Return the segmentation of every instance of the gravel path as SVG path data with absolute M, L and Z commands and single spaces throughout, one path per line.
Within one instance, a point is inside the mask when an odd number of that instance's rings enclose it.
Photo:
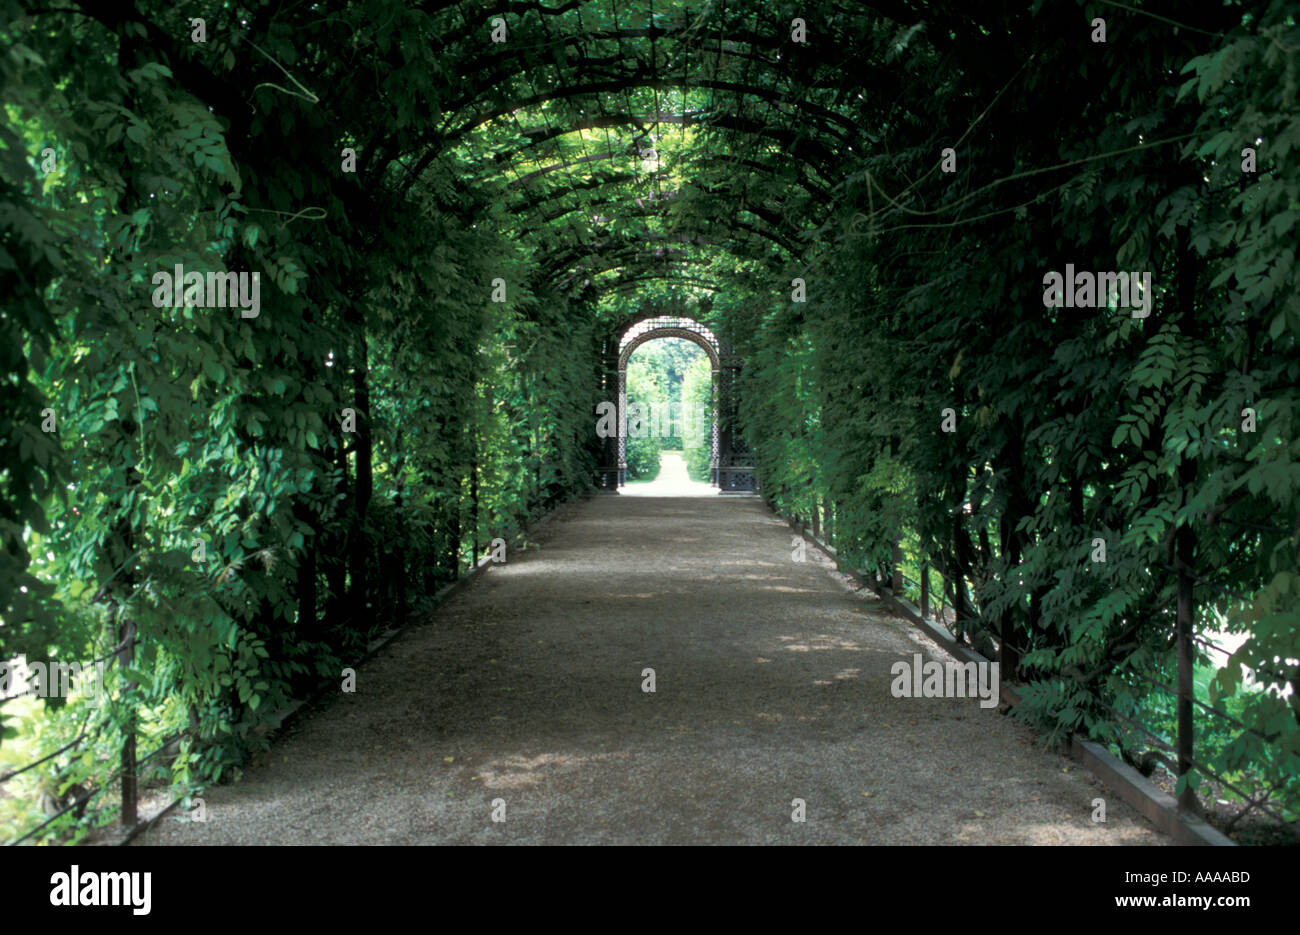
M 814 548 L 802 564 L 791 561 L 791 531 L 755 498 L 660 499 L 609 496 L 578 503 L 536 535 L 542 547 L 514 553 L 443 606 L 429 622 L 410 628 L 358 672 L 357 689 L 301 720 L 240 782 L 207 790 L 207 823 L 172 814 L 138 844 L 738 843 L 1039 844 L 1166 844 L 1169 840 L 1067 759 L 1037 747 L 1029 731 L 973 700 L 892 698 L 890 664 L 920 651 L 944 661 L 942 650 L 853 589 Z M 1106 798 L 1107 823 L 1093 824 L 1091 801 Z M 656 692 L 642 692 L 644 668 L 655 668 Z M 806 801 L 806 822 L 791 821 L 794 798 Z M 505 821 L 492 821 L 493 800 L 504 802 Z

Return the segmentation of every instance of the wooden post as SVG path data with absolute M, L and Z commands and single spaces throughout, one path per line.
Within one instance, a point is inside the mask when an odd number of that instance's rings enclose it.
M 929 572 L 929 567 L 927 563 L 922 563 L 920 570 L 920 611 L 923 618 L 929 618 L 929 595 L 930 591 Z
M 815 497 L 813 502 L 812 513 L 812 530 L 814 537 L 820 538 L 821 531 L 820 512 L 821 508 L 820 503 L 820 499 Z

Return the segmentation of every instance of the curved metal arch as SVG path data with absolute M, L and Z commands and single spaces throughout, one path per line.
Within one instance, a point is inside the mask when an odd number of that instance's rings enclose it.
M 780 181 L 797 186 L 814 198 L 824 202 L 830 198 L 830 193 L 802 174 L 795 178 L 786 178 L 775 166 L 740 157 L 693 153 L 687 165 L 701 164 L 710 167 L 717 165 L 730 167 L 741 166 L 766 176 L 777 176 Z M 600 175 L 594 174 L 583 180 L 576 180 L 566 185 L 557 186 L 532 199 L 524 197 L 510 207 L 516 214 L 532 207 L 571 194 L 602 188 L 609 185 L 627 182 L 634 182 L 647 177 L 631 173 L 614 173 Z M 512 180 L 508 183 L 507 188 L 518 190 L 522 188 L 518 180 Z M 557 170 L 565 166 L 557 166 Z
M 579 277 L 583 277 L 594 282 L 598 276 L 615 271 L 630 270 L 636 275 L 644 273 L 667 273 L 686 269 L 695 266 L 707 266 L 709 261 L 685 256 L 674 256 L 666 263 L 629 265 L 623 261 L 602 267 L 592 266 L 569 270 L 566 276 L 551 281 L 556 288 L 564 288 L 573 280 Z M 667 258 L 653 257 L 657 260 Z
M 708 330 L 707 335 L 688 328 L 673 326 L 656 326 L 632 339 L 620 350 L 618 366 L 620 371 L 625 371 L 631 356 L 638 348 L 651 341 L 661 338 L 673 337 L 686 339 L 698 345 L 706 352 L 715 371 L 721 367 L 721 355 L 712 332 Z
M 853 118 L 838 108 L 838 99 L 813 101 L 811 93 L 838 89 L 838 82 L 820 77 L 836 71 L 844 56 L 824 57 L 839 48 L 820 46 L 816 54 L 792 44 L 782 28 L 758 31 L 759 20 L 747 9 L 710 8 L 705 20 L 674 17 L 669 25 L 591 30 L 582 26 L 581 11 L 596 2 L 573 0 L 554 6 L 519 0 L 490 0 L 484 4 L 464 0 L 444 0 L 415 7 L 429 17 L 433 27 L 431 39 L 440 54 L 449 59 L 444 79 L 466 93 L 438 108 L 450 118 L 479 106 L 491 91 L 537 67 L 539 57 L 559 52 L 557 60 L 545 62 L 561 85 L 584 66 L 617 75 L 621 87 L 632 87 L 627 76 L 669 74 L 681 55 L 683 64 L 691 60 L 728 60 L 727 74 L 738 61 L 747 82 L 752 75 L 761 82 L 753 88 L 760 95 L 780 95 L 786 101 L 819 111 L 820 121 L 856 128 Z M 467 27 L 488 22 L 492 15 L 504 15 L 512 19 L 510 43 L 476 55 L 463 38 Z M 921 14 L 910 0 L 869 0 L 858 14 L 900 23 L 915 22 Z M 423 147 L 445 145 L 448 123 L 421 133 L 392 156 L 410 155 L 420 166 L 409 178 L 408 187 L 429 165 Z M 653 56 L 647 69 L 639 52 L 648 38 L 652 49 L 662 49 L 666 67 L 658 69 L 658 55 Z M 858 83 L 876 87 L 880 78 L 896 79 L 888 68 Z M 596 49 L 615 47 L 607 57 L 588 54 L 593 43 Z M 615 0 L 602 6 L 603 11 L 618 13 Z M 797 99 L 781 91 L 781 87 L 800 90 Z M 691 84 L 674 77 L 668 80 L 677 87 Z M 827 25 L 828 35 L 843 32 L 843 28 Z M 868 130 L 855 130 L 871 141 Z M 391 147 L 377 143 L 375 148 L 386 151 Z
M 516 177 L 507 184 L 507 188 L 518 189 L 526 188 L 530 182 L 538 178 L 557 172 L 596 162 L 613 161 L 622 158 L 628 158 L 628 154 L 622 153 L 599 152 L 561 160 Z
M 711 305 L 710 299 L 697 299 L 698 311 L 691 309 L 686 297 L 675 295 L 648 299 L 640 303 L 630 312 L 625 311 L 620 317 L 610 323 L 608 330 L 616 347 L 636 325 L 651 319 L 684 320 L 693 322 L 703 325 L 703 314 Z M 720 340 L 719 347 L 723 347 Z
M 529 138 L 529 142 L 512 149 L 497 152 L 492 158 L 499 163 L 506 162 L 521 154 L 526 154 L 533 148 L 573 133 L 591 129 L 605 129 L 617 127 L 628 127 L 646 131 L 647 127 L 661 124 L 690 126 L 699 115 L 694 113 L 680 114 L 664 112 L 642 118 L 627 112 L 611 113 L 581 120 L 561 127 L 533 127 L 523 129 L 523 135 Z
M 493 154 L 493 161 L 505 167 L 524 155 L 537 165 L 552 142 L 582 129 L 623 126 L 644 131 L 648 121 L 711 126 L 739 147 L 743 136 L 771 140 L 782 150 L 753 164 L 772 174 L 778 161 L 797 167 L 795 183 L 814 194 L 812 179 L 822 177 L 839 144 L 859 136 L 871 139 L 849 116 L 824 104 L 833 102 L 822 90 L 827 67 L 823 62 L 808 70 L 806 52 L 797 50 L 770 57 L 740 54 L 736 43 L 748 43 L 750 51 L 790 45 L 779 29 L 769 34 L 742 28 L 722 30 L 708 57 L 738 55 L 749 60 L 742 71 L 727 63 L 720 77 L 686 69 L 681 54 L 693 54 L 713 41 L 712 24 L 707 33 L 677 25 L 575 33 L 574 19 L 563 14 L 582 8 L 575 1 L 556 7 L 496 0 L 485 5 L 441 4 L 468 17 L 495 11 L 524 15 L 509 47 L 493 47 L 488 55 L 462 55 L 455 67 L 464 77 L 449 94 L 463 93 L 445 106 L 441 133 L 410 174 L 413 181 L 429 165 L 429 157 L 512 110 L 543 109 L 550 101 L 590 98 L 602 112 L 559 127 L 518 128 L 528 142 Z M 721 234 L 719 249 L 737 257 L 770 265 L 779 261 L 776 250 L 795 257 L 805 250 L 800 224 L 783 223 L 779 211 L 759 202 L 745 206 L 754 222 L 739 215 L 692 219 L 693 230 Z M 581 164 L 619 157 L 597 153 L 562 159 L 507 183 L 512 188 L 527 186 L 535 177 L 564 172 L 542 195 L 511 206 L 518 215 L 528 211 L 528 202 L 559 200 L 557 213 L 535 213 L 540 231 L 591 206 L 568 192 L 589 188 L 572 169 Z M 637 88 L 708 89 L 717 93 L 711 113 L 694 111 L 690 97 L 683 97 L 681 115 L 666 114 L 651 106 L 641 120 L 631 97 L 626 108 L 606 108 L 612 94 Z M 540 256 L 552 280 L 562 267 L 584 254 L 584 231 L 567 224 L 564 237 L 549 241 Z M 532 95 L 521 94 L 523 73 L 537 64 L 536 52 L 522 46 L 520 40 L 546 52 L 562 49 L 555 62 L 547 62 Z M 580 264 L 573 277 L 627 258 L 642 268 L 660 256 L 639 258 L 620 251 L 592 266 Z M 643 55 L 644 47 L 623 40 L 662 39 L 662 54 Z M 436 131 L 420 135 L 404 150 L 414 156 Z M 748 10 L 739 17 L 709 16 L 710 21 L 732 20 L 737 28 L 748 18 Z M 585 105 L 555 108 L 561 114 L 591 112 Z M 753 100 L 775 103 L 761 118 Z M 619 184 L 612 179 L 595 185 L 616 193 Z M 597 289 L 626 288 L 626 277 Z M 682 64 L 682 76 L 664 77 L 677 63 Z M 802 128 L 791 123 L 801 115 L 806 118 Z M 588 43 L 618 43 L 617 53 L 610 47 Z M 595 203 L 605 206 L 618 200 L 613 197 Z M 482 107 L 490 93 L 496 99 Z
M 797 236 L 798 232 L 781 223 L 779 212 L 760 202 L 755 202 L 745 208 L 768 229 L 736 223 L 733 227 L 766 239 L 791 255 L 798 255 L 800 251 L 791 238 Z M 557 163 L 521 177 L 509 183 L 510 188 L 521 188 L 533 178 L 548 173 L 572 168 L 586 163 L 616 159 L 624 154 L 595 153 Z M 556 198 L 563 198 L 568 192 L 577 190 L 570 186 L 560 186 L 532 202 L 535 204 Z M 576 204 L 570 205 L 553 217 L 543 219 L 549 221 L 581 209 L 582 205 L 588 203 L 580 201 Z M 785 139 L 792 148 L 798 149 L 801 143 L 809 142 L 808 138 L 790 134 Z M 510 209 L 515 213 L 521 213 L 529 209 L 529 200 L 527 196 Z M 699 185 L 699 189 L 708 194 L 725 194 L 725 190 L 720 191 L 718 186 Z M 591 204 L 612 204 L 619 196 L 611 195 Z M 653 216 L 655 212 L 645 210 L 637 213 Z M 601 182 L 588 187 L 602 187 L 606 183 Z
M 708 245 L 661 238 L 647 238 L 646 240 L 626 241 L 600 241 L 587 244 L 564 245 L 564 252 L 544 260 L 539 258 L 535 266 L 541 276 L 550 277 L 563 272 L 587 272 L 620 268 L 628 261 L 643 260 L 649 262 L 667 259 L 683 262 L 697 262 L 690 256 L 689 247 Z M 651 243 L 661 244 L 656 251 L 647 249 Z M 612 261 L 618 261 L 617 265 L 600 265 Z M 589 260 L 597 261 L 593 263 L 583 262 Z
M 720 434 L 719 429 L 721 384 L 724 374 L 721 348 L 715 334 L 698 320 L 685 316 L 664 316 L 660 315 L 636 320 L 619 329 L 619 354 L 617 359 L 618 421 L 620 428 L 617 444 L 617 471 L 615 485 L 620 487 L 626 483 L 627 463 L 626 457 L 627 441 L 623 428 L 627 422 L 627 367 L 632 354 L 641 346 L 659 338 L 674 337 L 685 339 L 700 346 L 709 357 L 711 367 L 710 436 L 710 482 L 717 487 L 719 480 L 720 448 Z M 647 323 L 651 324 L 629 339 L 628 334 Z
M 571 289 L 574 282 L 583 278 L 587 282 L 577 288 L 580 293 L 588 289 L 601 292 L 623 288 L 627 283 L 656 281 L 677 282 L 704 287 L 714 292 L 723 291 L 724 286 L 714 281 L 690 276 L 693 267 L 708 267 L 710 260 L 696 257 L 674 256 L 669 263 L 631 265 L 619 262 L 600 268 L 594 266 L 568 270 L 567 275 L 551 280 L 552 287 L 562 290 Z M 596 277 L 615 271 L 627 271 L 623 276 L 603 281 Z M 763 259 L 729 253 L 738 259 L 756 263 L 763 263 Z M 770 269 L 779 269 L 780 263 L 765 264 Z
M 594 261 L 598 264 L 605 261 L 635 259 L 652 261 L 670 256 L 676 260 L 691 255 L 690 247 L 726 249 L 723 242 L 691 236 L 671 236 L 647 230 L 644 236 L 583 241 L 564 241 L 557 243 L 550 249 L 540 249 L 534 261 L 534 267 L 541 274 L 550 275 L 571 269 L 613 268 L 592 265 L 583 261 Z
M 820 130 L 847 146 L 852 144 L 854 137 L 868 137 L 850 118 L 805 98 L 795 98 L 769 88 L 716 79 L 700 79 L 690 83 L 690 87 L 734 92 L 738 101 L 750 96 L 764 101 L 786 105 L 802 113 L 811 114 Z M 679 113 L 657 113 L 653 119 L 642 120 L 629 113 L 615 113 L 588 118 L 560 128 L 552 127 L 524 128 L 523 135 L 529 138 L 529 142 L 509 150 L 494 154 L 494 162 L 505 162 L 543 143 L 583 130 L 626 126 L 646 130 L 648 124 L 678 124 L 684 127 L 707 124 L 710 118 L 704 111 Z M 497 118 L 490 115 L 474 126 Z M 751 128 L 737 128 L 742 132 L 756 132 Z M 839 126 L 843 132 L 832 131 L 831 125 Z M 629 90 L 640 85 L 628 85 Z
M 614 79 L 562 86 L 515 99 L 495 107 L 486 113 L 476 112 L 470 121 L 443 135 L 436 141 L 426 144 L 428 148 L 411 171 L 417 179 L 442 152 L 483 125 L 508 114 L 555 101 L 590 95 L 598 98 L 600 94 L 646 88 L 658 90 L 682 88 L 682 82 L 675 78 L 661 78 L 656 71 L 645 73 L 637 71 Z M 787 151 L 804 163 L 819 166 L 835 158 L 836 153 L 809 135 L 795 133 L 787 128 L 729 114 L 718 114 L 691 120 L 693 124 L 721 126 L 732 131 L 767 137 L 787 147 Z M 751 94 L 764 99 L 771 91 L 767 88 L 738 86 L 746 88 L 737 94 Z M 456 103 L 451 111 L 458 113 L 474 104 L 478 97 Z M 806 102 L 799 99 L 789 100 L 777 97 L 779 101 L 800 110 Z M 821 131 L 843 143 L 843 135 L 816 126 Z M 688 87 L 706 87 L 705 83 L 693 83 Z M 857 130 L 865 139 L 867 134 Z M 851 126 L 853 121 L 844 118 Z M 810 105 L 823 110 L 820 105 Z M 813 157 L 820 157 L 820 163 Z
M 692 122 L 696 125 L 710 127 L 716 126 L 733 132 L 770 139 L 782 146 L 788 154 L 824 174 L 825 166 L 836 159 L 836 150 L 820 142 L 812 134 L 797 132 L 781 125 L 771 124 L 730 113 L 718 113 Z M 421 157 L 412 171 L 415 176 L 422 174 L 431 162 L 448 147 L 489 121 L 504 116 L 514 110 L 520 110 L 552 101 L 627 89 L 650 88 L 661 90 L 679 88 L 680 81 L 657 79 L 624 85 L 610 81 L 564 87 L 513 102 L 514 107 L 505 107 L 490 115 L 483 116 L 449 134 L 440 141 L 442 147 L 433 147 Z M 592 156 L 584 161 L 600 161 Z M 607 154 L 601 154 L 605 160 L 612 158 Z
M 729 243 L 729 236 L 741 231 L 766 240 L 779 248 L 791 257 L 798 256 L 802 251 L 792 238 L 798 236 L 800 231 L 783 222 L 776 210 L 760 202 L 746 200 L 744 191 L 738 193 L 743 201 L 736 211 L 737 216 L 729 218 L 690 218 L 705 224 L 691 225 L 692 232 L 677 238 L 649 235 L 644 239 L 654 241 L 668 240 L 675 242 L 703 245 L 724 245 Z M 616 195 L 568 206 L 563 210 L 540 215 L 541 220 L 548 223 L 558 220 L 576 212 L 618 206 L 628 207 L 625 199 Z M 665 217 L 665 212 L 654 207 L 643 207 L 638 201 L 638 207 L 617 214 L 621 219 Z M 721 238 L 701 237 L 697 230 L 715 225 L 723 227 L 727 235 Z M 664 208 L 670 207 L 681 196 L 677 193 L 665 193 L 660 200 Z M 699 188 L 707 195 L 723 198 L 732 193 L 724 190 Z M 743 222 L 739 217 L 742 212 L 754 216 L 760 226 Z M 576 248 L 582 245 L 576 242 L 568 245 Z
M 591 43 L 613 41 L 618 43 L 619 53 L 611 58 L 595 59 L 585 55 L 571 62 L 565 57 L 564 66 L 575 71 L 593 65 L 606 65 L 613 61 L 621 67 L 624 60 L 630 58 L 640 66 L 640 60 L 623 50 L 622 39 L 671 39 L 681 36 L 694 41 L 699 34 L 694 26 L 652 27 L 625 28 L 576 34 L 553 35 L 548 32 L 534 44 L 516 43 L 509 48 L 455 64 L 456 71 L 465 78 L 473 77 L 477 86 L 475 91 L 447 104 L 442 111 L 455 114 L 470 108 L 505 81 L 517 77 L 536 65 L 527 53 L 534 49 L 565 50 Z M 769 87 L 717 81 L 717 89 L 735 90 L 806 109 L 821 119 L 838 124 L 855 133 L 863 133 L 850 118 L 806 99 L 792 99 Z M 741 52 L 738 46 L 730 48 L 720 40 L 716 47 L 700 49 L 705 55 L 737 57 L 756 62 L 775 77 L 789 80 L 795 77 L 789 67 L 790 58 L 769 59 Z M 753 48 L 782 48 L 791 45 L 787 39 L 778 38 L 780 31 L 770 35 L 751 32 L 740 25 L 744 20 L 743 16 L 721 30 L 728 43 L 747 43 Z M 444 142 L 453 140 L 474 127 L 472 123 L 444 136 Z M 572 4 L 562 10 L 534 7 L 540 12 L 556 15 L 573 8 Z M 608 90 L 621 90 L 642 85 L 624 82 Z M 500 64 L 508 64 L 515 67 L 496 69 L 483 77 L 482 72 Z M 688 41 L 679 46 L 689 51 L 696 43 Z M 484 120 L 490 120 L 509 111 L 489 114 Z M 561 67 L 549 60 L 545 67 Z M 681 87 L 681 81 L 670 80 L 673 86 Z M 506 11 L 492 11 L 489 7 L 482 15 Z M 540 102 L 554 98 L 540 96 Z M 692 86 L 713 86 L 697 83 Z
M 525 173 L 510 181 L 508 187 L 514 189 L 523 187 L 535 179 L 585 162 L 608 161 L 624 156 L 631 158 L 629 153 L 602 153 L 560 161 Z M 742 165 L 753 171 L 769 175 L 776 174 L 778 170 L 773 164 L 734 155 L 721 156 L 693 153 L 690 160 L 706 165 L 723 162 L 730 167 Z M 801 172 L 794 178 L 787 181 L 803 188 L 815 197 L 826 198 L 828 194 L 826 189 L 822 188 Z M 527 152 L 527 147 L 522 147 L 512 152 L 494 156 L 494 161 L 503 162 L 514 155 Z M 789 161 L 800 167 L 807 165 L 806 161 L 795 158 Z M 565 135 L 571 130 L 557 131 L 552 128 L 555 139 Z M 642 177 L 634 174 L 624 173 L 624 177 L 635 179 Z M 705 120 L 694 120 L 693 123 L 705 126 L 709 125 Z M 672 119 L 664 119 L 659 122 L 673 123 Z M 790 155 L 783 150 L 782 155 Z
M 575 260 L 572 265 L 554 262 L 548 266 L 548 275 L 553 279 L 567 271 L 569 275 L 607 271 L 623 268 L 637 270 L 658 265 L 657 261 L 668 261 L 666 265 L 677 263 L 691 266 L 706 265 L 719 256 L 727 256 L 739 261 L 758 263 L 776 271 L 787 261 L 773 254 L 743 249 L 748 245 L 756 245 L 758 241 L 739 238 L 696 239 L 683 245 L 689 249 L 666 249 L 664 255 L 632 249 L 630 244 L 618 249 L 582 253 L 576 259 L 596 261 L 580 265 Z M 681 244 L 680 239 L 666 244 Z M 799 253 L 792 251 L 790 255 L 797 257 Z
M 581 240 L 558 240 L 548 250 L 545 246 L 537 254 L 535 266 L 542 277 L 553 277 L 565 271 L 572 273 L 614 269 L 629 265 L 626 261 L 639 259 L 653 262 L 670 255 L 674 259 L 689 263 L 704 262 L 695 256 L 691 248 L 699 248 L 745 260 L 763 263 L 773 260 L 772 253 L 759 253 L 742 248 L 758 243 L 753 239 L 744 239 L 734 236 L 737 230 L 767 240 L 785 252 L 788 258 L 799 256 L 801 251 L 793 242 L 736 218 L 727 220 L 709 219 L 712 223 L 722 227 L 728 236 L 708 236 L 703 224 L 677 236 L 648 231 L 642 236 L 621 239 Z M 563 217 L 572 211 L 554 217 Z
M 772 230 L 767 230 L 761 227 L 745 223 L 737 216 L 725 219 L 707 218 L 701 220 L 722 226 L 732 236 L 739 230 L 770 242 L 792 258 L 797 257 L 801 254 L 801 250 L 789 237 L 797 231 L 785 231 L 772 220 L 769 212 L 761 211 L 763 206 L 747 205 L 737 209 L 737 214 L 743 211 L 753 216 Z M 711 244 L 724 246 L 731 255 L 747 259 L 760 259 L 757 257 L 743 254 L 736 250 L 730 249 L 731 237 L 714 240 L 709 240 Z M 744 242 L 736 238 L 737 245 Z
M 739 156 L 715 154 L 695 154 L 693 161 L 706 166 L 717 164 L 731 166 L 743 166 L 753 171 L 769 174 L 776 174 L 778 170 L 773 164 L 765 163 Z M 829 191 L 801 173 L 798 177 L 786 181 L 803 189 L 815 198 L 825 201 L 831 197 Z M 800 166 L 804 165 L 796 160 L 795 164 Z
M 681 115 L 654 113 L 654 121 L 712 125 L 723 131 L 768 138 L 781 145 L 796 165 L 803 167 L 794 183 L 817 195 L 811 177 L 832 154 L 823 141 L 847 139 L 846 134 L 862 134 L 852 119 L 811 99 L 809 93 L 816 84 L 794 82 L 802 91 L 798 94 L 757 83 L 765 76 L 790 76 L 786 59 L 760 60 L 760 70 L 753 80 L 748 69 L 741 81 L 712 78 L 685 79 L 685 86 L 731 92 L 733 107 L 722 107 L 712 116 L 686 108 Z M 494 161 L 503 164 L 549 141 L 584 128 L 625 125 L 646 128 L 634 112 L 604 113 L 604 93 L 639 87 L 683 87 L 677 79 L 661 79 L 655 67 L 648 68 L 634 55 L 622 54 L 602 60 L 616 67 L 604 70 L 609 79 L 568 86 L 565 76 L 593 59 L 588 55 L 556 64 L 542 93 L 507 101 L 510 107 L 540 106 L 552 100 L 590 95 L 601 105 L 601 114 L 558 129 L 549 125 L 521 131 L 530 138 L 529 144 L 495 154 Z M 763 260 L 750 241 L 760 237 L 791 257 L 805 249 L 797 244 L 799 231 L 779 222 L 779 213 L 757 202 L 747 208 L 758 222 L 755 226 L 737 220 L 710 219 L 709 227 L 722 226 L 737 243 L 728 251 L 745 258 Z M 583 209 L 582 198 L 566 199 L 567 192 L 606 186 L 604 181 L 593 184 L 576 182 L 571 171 L 561 184 L 535 198 L 527 196 L 511 208 L 517 213 L 526 212 L 529 199 L 535 204 L 559 198 L 565 206 L 557 214 L 540 216 L 545 225 Z M 812 116 L 804 131 L 792 131 L 786 124 L 745 117 L 743 103 L 749 96 L 782 105 Z M 524 186 L 539 176 L 570 169 L 580 164 L 619 157 L 613 154 L 596 153 L 567 159 L 528 173 L 508 183 L 511 188 Z M 472 109 L 474 118 L 462 130 L 479 126 L 505 113 L 500 106 L 485 115 L 476 108 L 481 95 L 471 95 L 449 112 L 453 115 Z M 619 30 L 589 34 L 588 39 L 620 40 L 635 35 L 674 37 L 680 30 L 654 27 L 644 30 Z M 730 40 L 749 39 L 757 46 L 783 46 L 770 35 L 750 34 Z M 545 45 L 566 47 L 584 37 L 547 35 Z M 496 63 L 527 58 L 504 52 L 492 58 Z M 461 131 L 455 131 L 443 139 L 443 145 L 453 141 Z M 428 161 L 423 159 L 411 175 L 418 176 Z M 762 162 L 753 163 L 767 173 L 776 171 Z M 718 55 L 729 54 L 727 48 L 719 48 Z M 557 10 L 539 8 L 550 15 Z M 776 112 L 790 117 L 780 106 Z
M 459 75 L 470 77 L 503 64 L 518 65 L 515 70 L 499 69 L 491 73 L 486 84 L 496 84 L 496 79 L 517 75 L 533 64 L 526 53 L 545 50 L 553 54 L 573 48 L 585 49 L 588 43 L 615 42 L 619 51 L 616 55 L 602 60 L 584 56 L 576 62 L 565 64 L 577 66 L 593 62 L 621 61 L 634 56 L 624 50 L 623 39 L 679 40 L 677 47 L 708 55 L 732 57 L 754 62 L 784 78 L 791 78 L 791 56 L 764 57 L 755 53 L 757 49 L 793 49 L 794 45 L 781 28 L 763 34 L 746 28 L 749 10 L 742 10 L 739 15 L 701 29 L 699 23 L 664 26 L 631 27 L 552 34 L 539 19 L 541 34 L 525 32 L 504 48 L 454 63 Z M 526 4 L 524 10 L 510 9 L 503 3 L 485 5 L 477 12 L 481 18 L 510 13 L 525 15 L 533 12 L 558 17 L 583 5 L 578 0 L 572 0 L 563 6 L 549 8 L 538 4 Z M 894 6 L 882 15 L 893 19 L 915 20 L 916 11 L 892 4 L 876 2 L 871 6 Z M 461 11 L 464 22 L 470 22 L 469 15 Z M 440 11 L 460 4 L 446 4 Z
M 628 203 L 628 193 L 615 194 L 603 193 L 601 197 L 594 197 L 589 201 L 577 201 L 549 214 L 545 213 L 540 214 L 542 220 L 550 222 L 576 212 L 591 209 L 602 209 L 612 206 L 629 208 L 627 212 L 617 215 L 621 218 L 637 217 L 642 218 L 655 218 L 663 216 L 663 211 L 659 208 L 669 206 L 676 201 L 679 196 L 677 192 L 665 192 L 658 198 L 640 198 L 640 202 L 651 201 L 651 206 L 647 207 L 640 203 L 633 211 Z
M 591 175 L 587 179 L 568 186 L 559 186 L 533 200 L 522 200 L 510 207 L 514 213 L 520 213 L 534 208 L 546 202 L 572 194 L 599 189 L 609 185 L 614 185 L 637 180 L 638 176 L 632 173 L 611 173 L 604 175 Z
M 759 225 L 745 223 L 738 217 L 727 219 L 701 219 L 718 224 L 730 235 L 741 232 L 766 240 L 791 257 L 799 256 L 801 249 L 792 238 L 798 235 L 799 231 L 784 223 L 775 209 L 763 203 L 746 201 L 738 211 L 750 214 L 758 221 Z M 593 210 L 604 213 L 603 209 L 614 206 L 627 208 L 617 215 L 624 219 L 635 217 L 646 218 L 663 217 L 665 212 L 653 205 L 649 207 L 639 206 L 634 209 L 627 205 L 627 195 L 618 193 L 603 193 L 601 197 L 566 204 L 562 209 L 551 212 L 538 212 L 537 217 L 543 222 L 548 224 L 575 213 Z M 666 238 L 674 242 L 690 242 L 702 245 L 719 245 L 727 243 L 727 239 L 705 239 L 692 233 L 688 238 Z M 676 193 L 665 193 L 659 202 L 666 209 L 681 197 Z M 724 199 L 729 193 L 721 190 L 701 188 L 706 194 Z M 582 249 L 583 243 L 574 241 L 564 243 L 571 251 Z M 523 206 L 512 208 L 513 213 L 520 214 L 530 209 Z M 664 241 L 664 236 L 649 236 L 647 240 Z
M 669 276 L 653 272 L 648 274 L 621 278 L 609 284 L 600 283 L 589 279 L 579 290 L 580 295 L 589 290 L 597 295 L 618 294 L 633 289 L 641 289 L 646 283 L 660 282 L 685 285 L 715 293 L 723 291 L 723 287 L 710 281 L 688 276 Z
M 693 40 L 710 41 L 720 36 L 733 43 L 743 43 L 755 48 L 783 48 L 793 45 L 781 30 L 770 33 L 760 33 L 747 28 L 749 10 L 743 10 L 741 14 L 706 25 L 697 22 L 639 27 L 623 27 L 591 33 L 592 38 L 606 39 L 629 38 L 661 38 L 683 35 Z M 473 23 L 472 15 L 485 24 L 490 16 L 511 14 L 522 17 L 532 13 L 542 16 L 558 17 L 591 4 L 592 0 L 568 0 L 560 6 L 548 7 L 540 3 L 521 0 L 489 0 L 477 2 L 478 9 L 472 12 L 462 9 L 477 0 L 426 0 L 415 5 L 416 9 L 430 17 L 455 9 L 464 23 Z M 920 14 L 915 3 L 904 0 L 871 0 L 861 4 L 863 14 L 872 13 L 899 23 L 914 21 Z

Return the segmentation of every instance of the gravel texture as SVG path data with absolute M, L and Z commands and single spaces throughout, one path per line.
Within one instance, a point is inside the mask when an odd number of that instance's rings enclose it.
M 919 651 L 943 661 L 942 650 L 859 592 L 812 546 L 805 562 L 792 561 L 792 533 L 759 499 L 716 496 L 693 498 L 601 496 L 578 504 L 535 534 L 540 547 L 514 552 L 359 669 L 356 689 L 304 718 L 236 783 L 207 790 L 205 824 L 173 812 L 137 844 L 373 844 L 601 843 L 1166 844 L 1169 840 L 1068 759 L 1040 748 L 1028 730 L 972 699 L 894 699 L 890 665 Z M 1105 824 L 1090 820 L 1097 796 L 1108 802 Z M 791 821 L 795 797 L 806 801 L 806 822 Z M 656 692 L 641 691 L 646 667 L 655 669 Z M 505 821 L 492 821 L 493 800 L 504 801 Z

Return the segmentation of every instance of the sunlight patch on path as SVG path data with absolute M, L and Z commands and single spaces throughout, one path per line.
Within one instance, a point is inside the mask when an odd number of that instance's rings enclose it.
M 708 484 L 691 480 L 682 453 L 675 451 L 663 451 L 660 456 L 660 471 L 654 480 L 647 483 L 633 483 L 620 488 L 619 495 L 641 497 L 717 497 L 720 491 Z

